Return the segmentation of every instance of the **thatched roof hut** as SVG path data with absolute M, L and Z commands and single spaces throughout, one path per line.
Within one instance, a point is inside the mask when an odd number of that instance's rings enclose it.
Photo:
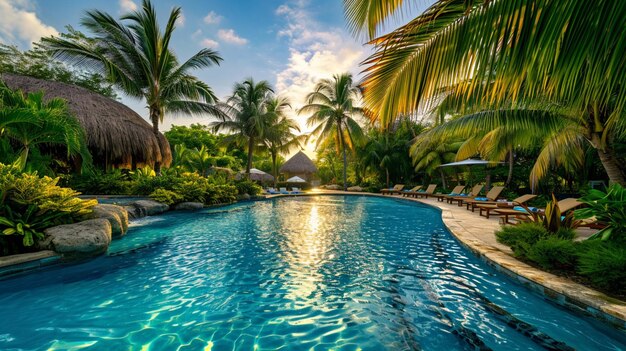
M 309 181 L 311 180 L 313 174 L 317 172 L 317 168 L 310 158 L 304 153 L 304 152 L 300 151 L 283 164 L 279 171 L 281 173 L 287 174 L 287 177 L 298 176 Z
M 22 90 L 26 93 L 44 91 L 45 98 L 61 98 L 67 101 L 69 109 L 77 118 L 85 130 L 88 147 L 93 157 L 94 163 L 109 167 L 116 167 L 129 168 L 133 165 L 140 167 L 146 165 L 153 165 L 156 160 L 167 167 L 171 162 L 172 156 L 169 144 L 164 136 L 160 133 L 158 140 L 154 134 L 151 125 L 133 110 L 119 102 L 80 87 L 63 83 L 43 80 L 31 77 L 11 74 L 1 74 L 0 79 L 4 81 L 9 88 Z

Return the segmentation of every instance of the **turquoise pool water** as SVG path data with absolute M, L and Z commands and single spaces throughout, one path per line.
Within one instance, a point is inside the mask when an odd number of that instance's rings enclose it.
M 422 350 L 613 350 L 626 349 L 626 334 L 593 320 L 570 313 L 495 272 L 461 247 L 442 225 L 439 211 L 422 205 L 385 198 L 353 196 L 321 196 L 256 202 L 194 213 L 176 213 L 135 222 L 126 237 L 113 243 L 108 255 L 90 262 L 57 268 L 0 281 L 0 350 Z

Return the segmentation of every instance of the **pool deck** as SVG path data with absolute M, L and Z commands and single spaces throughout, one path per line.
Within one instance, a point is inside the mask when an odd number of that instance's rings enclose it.
M 340 195 L 365 195 L 383 197 L 389 197 L 423 203 L 440 209 L 442 213 L 442 220 L 451 233 L 464 245 L 487 263 L 549 299 L 565 307 L 606 321 L 622 329 L 626 329 L 626 302 L 608 296 L 600 292 L 565 278 L 552 274 L 531 266 L 515 258 L 510 248 L 496 241 L 495 232 L 501 227 L 498 216 L 493 216 L 488 219 L 457 205 L 438 201 L 434 198 L 418 199 L 404 197 L 400 195 L 388 196 L 372 193 L 362 193 L 338 191 L 317 191 L 298 195 L 272 195 L 267 198 L 292 196 L 329 194 Z M 589 232 L 583 231 L 579 234 L 583 237 L 587 236 Z

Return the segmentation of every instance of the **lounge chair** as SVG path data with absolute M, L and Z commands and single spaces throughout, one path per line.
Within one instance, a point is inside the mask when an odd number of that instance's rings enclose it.
M 436 189 L 437 185 L 435 184 L 430 184 L 425 191 L 419 191 L 414 195 L 416 198 L 419 197 L 423 197 L 427 198 L 429 196 L 433 194 Z
M 292 187 L 291 192 L 291 194 L 300 194 L 302 193 L 299 188 L 295 187 Z
M 286 188 L 287 187 L 281 187 L 280 189 L 279 187 L 280 194 L 290 194 L 289 190 L 288 192 Z
M 466 205 L 467 210 L 471 210 L 473 213 L 476 205 L 481 203 L 492 202 L 498 199 L 500 195 L 504 188 L 504 186 L 495 186 L 483 197 L 476 197 L 472 199 L 468 199 L 462 202 Z
M 502 224 L 516 224 L 520 222 L 527 221 L 531 215 L 525 207 L 516 206 L 511 209 L 498 209 L 494 210 L 497 214 L 501 216 Z M 574 209 L 582 205 L 583 203 L 574 198 L 567 198 L 562 200 L 558 201 L 559 210 L 560 210 L 562 214 Z M 530 207 L 529 206 L 529 210 L 540 214 L 544 213 L 545 209 L 538 209 Z M 509 221 L 509 217 L 514 217 L 518 222 L 513 222 Z
M 272 187 L 271 187 L 267 189 L 266 192 L 271 195 L 279 194 L 281 193 Z
M 432 197 L 434 197 L 438 199 L 438 201 L 443 201 L 448 197 L 450 197 L 459 196 L 462 192 L 465 187 L 464 185 L 458 185 L 448 194 L 433 194 Z
M 382 189 L 380 191 L 382 195 L 388 194 L 391 195 L 398 193 L 399 194 L 402 190 L 404 188 L 404 184 L 396 184 L 393 188 L 387 189 L 388 188 Z
M 409 190 L 404 190 L 403 189 L 402 194 L 404 197 L 408 197 L 412 196 L 422 188 L 422 185 L 418 185 Z
M 459 196 L 446 198 L 446 199 L 448 203 L 452 203 L 457 202 L 458 206 L 462 206 L 463 201 L 467 200 L 468 199 L 478 197 L 480 193 L 481 190 L 482 192 L 483 185 L 479 184 L 474 186 L 469 194 L 462 194 Z
M 510 208 L 511 209 L 516 206 L 519 206 L 536 197 L 537 195 L 530 194 L 526 194 L 514 199 L 511 202 L 505 201 L 500 202 L 494 201 L 477 204 L 475 205 L 479 210 L 479 215 L 487 218 L 488 219 L 491 211 L 498 209 Z

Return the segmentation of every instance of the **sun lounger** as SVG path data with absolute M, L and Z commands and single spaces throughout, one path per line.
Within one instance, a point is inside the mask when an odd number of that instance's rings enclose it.
M 437 184 L 430 184 L 424 192 L 420 191 L 416 192 L 415 197 L 423 197 L 427 198 L 429 196 L 433 194 L 436 189 Z
M 476 197 L 472 199 L 468 199 L 463 201 L 466 206 L 467 210 L 471 210 L 473 213 L 476 205 L 481 203 L 492 202 L 498 199 L 500 195 L 504 188 L 504 186 L 494 186 L 486 195 L 485 197 Z
M 448 203 L 452 203 L 457 202 L 458 206 L 462 206 L 463 201 L 467 200 L 468 199 L 478 197 L 480 193 L 481 190 L 482 192 L 483 185 L 479 184 L 474 186 L 469 194 L 462 194 L 459 196 L 446 198 L 446 199 Z
M 388 188 L 382 189 L 380 190 L 381 194 L 385 195 L 386 194 L 392 195 L 397 193 L 398 194 L 401 192 L 404 187 L 404 184 L 396 184 L 393 188 L 387 189 Z
M 502 224 L 516 224 L 523 221 L 527 221 L 531 215 L 525 207 L 516 206 L 511 209 L 499 209 L 493 210 L 501 216 Z M 557 202 L 559 209 L 562 214 L 574 209 L 582 205 L 583 203 L 574 198 L 567 198 Z M 528 208 L 532 212 L 541 214 L 546 210 L 529 207 Z M 508 218 L 513 217 L 517 219 L 517 222 L 511 222 Z
M 519 197 L 509 202 L 505 201 L 495 201 L 477 204 L 475 205 L 479 210 L 479 215 L 484 217 L 489 218 L 491 211 L 498 209 L 507 209 L 505 208 L 511 209 L 515 206 L 518 206 L 525 203 L 530 200 L 536 197 L 537 195 L 530 194 L 526 194 Z
M 409 190 L 404 190 L 403 189 L 402 194 L 404 197 L 408 197 L 412 196 L 422 188 L 422 185 L 418 185 Z
M 291 194 L 301 194 L 301 193 L 300 189 L 296 187 L 292 187 Z
M 271 187 L 267 189 L 266 192 L 271 195 L 278 194 L 280 194 L 280 192 L 275 189 Z
M 458 185 L 448 194 L 434 194 L 430 196 L 435 197 L 439 200 L 437 201 L 444 201 L 447 197 L 454 196 L 459 196 L 462 192 L 465 187 L 464 185 Z
M 287 189 L 285 187 L 281 187 L 280 189 L 279 187 L 280 194 L 290 194 L 289 190 L 288 192 Z

